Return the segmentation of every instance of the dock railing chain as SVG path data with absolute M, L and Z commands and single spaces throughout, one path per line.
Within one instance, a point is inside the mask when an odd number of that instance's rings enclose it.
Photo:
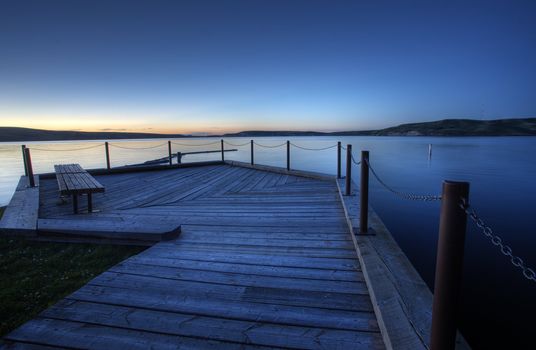
M 254 142 L 254 144 L 260 147 L 267 148 L 276 148 L 281 147 L 287 145 L 287 142 L 281 143 L 283 144 L 276 145 L 270 146 L 272 145 L 263 145 L 256 142 Z
M 242 144 L 234 144 L 227 141 L 224 141 L 225 144 L 235 147 L 241 147 L 245 146 L 250 145 L 250 141 L 247 142 Z
M 509 257 L 512 264 L 513 265 L 521 270 L 524 277 L 529 280 L 536 282 L 536 272 L 532 269 L 526 266 L 522 258 L 513 254 L 511 247 L 503 243 L 502 238 L 495 234 L 494 233 L 490 226 L 487 225 L 478 215 L 473 208 L 468 205 L 466 200 L 463 198 L 459 205 L 488 239 L 489 239 L 491 243 L 499 248 L 501 253 L 506 256 Z
M 110 146 L 122 149 L 138 150 L 142 150 L 153 149 L 161 147 L 168 145 L 168 141 L 164 143 L 153 146 L 145 147 L 130 147 L 120 146 L 116 144 L 110 143 L 109 144 Z
M 303 150 L 314 151 L 321 151 L 331 149 L 337 147 L 337 144 L 334 145 L 321 148 L 310 148 L 297 145 L 291 142 L 290 144 L 295 147 Z
M 173 141 L 171 141 L 171 143 L 176 145 L 183 146 L 197 147 L 200 146 L 206 146 L 218 144 L 220 143 L 220 140 L 218 140 L 216 141 L 207 143 L 199 144 L 191 144 L 181 143 Z
M 70 149 L 46 149 L 42 148 L 26 147 L 27 148 L 31 149 L 32 151 L 36 150 L 37 151 L 77 151 L 91 149 L 99 147 L 104 146 L 104 143 L 101 143 L 87 147 L 85 147 Z
M 359 166 L 361 163 L 361 161 L 356 161 L 352 153 L 351 158 L 352 162 L 357 166 Z M 368 162 L 367 163 L 368 165 Z
M 385 183 L 378 175 L 370 164 L 370 163 L 367 159 L 367 163 L 371 172 L 376 179 L 385 189 L 401 198 L 410 200 L 423 201 L 440 201 L 442 197 L 439 195 L 419 195 L 401 192 L 394 189 Z

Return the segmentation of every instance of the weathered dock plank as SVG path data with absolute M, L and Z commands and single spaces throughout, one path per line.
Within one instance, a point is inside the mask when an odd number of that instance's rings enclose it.
M 329 349 L 345 349 L 355 347 L 357 343 L 364 348 L 381 348 L 381 341 L 376 333 L 361 332 L 282 325 L 268 323 L 219 318 L 167 312 L 150 309 L 144 309 L 70 300 L 65 300 L 43 313 L 43 317 L 51 317 L 74 320 L 80 322 L 119 326 L 129 329 L 136 329 L 195 337 L 204 339 L 208 338 L 276 347 L 303 349 L 310 349 L 319 347 Z
M 108 270 L 34 319 L 6 336 L 4 348 L 58 347 L 79 348 L 243 348 L 344 349 L 381 349 L 385 346 L 361 268 L 345 218 L 335 182 L 329 177 L 314 176 L 300 177 L 296 173 L 260 170 L 235 164 L 109 175 L 95 175 L 108 190 L 95 201 L 102 212 L 74 217 L 68 205 L 58 205 L 57 188 L 53 179 L 42 181 L 39 226 L 45 228 L 64 227 L 66 236 L 69 230 L 82 232 L 91 228 L 119 234 L 123 230 L 144 233 L 181 225 L 182 232 L 178 238 L 160 243 Z
M 28 177 L 22 176 L 19 181 L 14 194 L 9 204 L 5 210 L 0 221 L 0 232 L 6 234 L 10 234 L 32 236 L 36 235 L 39 205 L 39 176 L 34 176 L 34 179 L 36 187 L 29 187 L 28 182 Z

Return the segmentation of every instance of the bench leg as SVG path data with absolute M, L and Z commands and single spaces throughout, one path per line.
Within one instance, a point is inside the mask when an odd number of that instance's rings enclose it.
M 78 212 L 78 196 L 77 194 L 73 194 L 72 199 L 73 197 L 73 210 L 74 214 L 77 214 Z
M 92 197 L 92 193 L 88 193 L 87 195 L 88 205 L 88 213 L 92 213 L 93 209 Z

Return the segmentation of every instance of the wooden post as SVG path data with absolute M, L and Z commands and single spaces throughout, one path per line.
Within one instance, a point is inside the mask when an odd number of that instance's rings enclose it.
M 290 169 L 290 142 L 291 141 L 287 140 L 287 171 L 291 170 Z
M 341 144 L 340 140 L 337 144 L 337 178 L 340 179 L 341 177 Z
M 360 194 L 360 233 L 368 233 L 368 205 L 369 183 L 369 166 L 368 162 L 369 158 L 369 151 L 361 151 L 361 159 Z
M 87 193 L 88 207 L 88 213 L 92 213 L 93 212 L 93 208 L 92 193 Z
M 351 195 L 351 173 L 352 153 L 352 145 L 348 144 L 347 146 L 346 173 L 346 178 L 345 193 L 347 196 Z
M 224 156 L 224 141 L 225 140 L 221 139 L 221 159 L 223 163 L 225 159 Z
M 74 194 L 72 195 L 73 207 L 73 213 L 76 214 L 78 213 L 78 194 Z
M 35 187 L 35 182 L 33 170 L 32 166 L 30 150 L 29 148 L 24 148 L 25 156 L 26 161 L 25 162 L 27 166 L 29 183 L 30 187 Z
M 171 141 L 168 141 L 168 149 L 169 163 L 170 167 L 172 164 L 172 150 Z
M 110 162 L 109 145 L 109 143 L 107 142 L 105 142 L 105 147 L 106 161 L 106 165 L 108 170 L 110 170 L 111 167 Z
M 458 316 L 458 305 L 463 267 L 463 261 L 467 216 L 464 210 L 460 206 L 463 198 L 468 204 L 469 183 L 465 182 L 444 181 L 443 185 L 441 209 L 440 216 L 439 235 L 436 266 L 433 305 L 430 350 L 453 350 L 455 346 Z
M 177 164 L 181 164 L 182 162 L 182 152 L 177 152 Z
M 251 165 L 254 165 L 254 142 L 255 141 L 251 140 Z
M 24 168 L 25 174 L 25 176 L 28 176 L 28 167 L 27 167 L 25 151 L 26 147 L 27 146 L 23 145 L 21 146 L 22 150 L 22 155 Z

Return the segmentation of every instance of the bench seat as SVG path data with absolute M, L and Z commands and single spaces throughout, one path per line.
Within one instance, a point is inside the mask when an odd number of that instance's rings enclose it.
M 74 213 L 78 213 L 78 196 L 82 194 L 87 194 L 88 198 L 88 212 L 92 212 L 92 193 L 101 193 L 105 191 L 105 187 L 101 184 L 92 176 L 78 164 L 65 164 L 54 166 L 59 189 L 61 195 L 73 195 L 73 209 Z

